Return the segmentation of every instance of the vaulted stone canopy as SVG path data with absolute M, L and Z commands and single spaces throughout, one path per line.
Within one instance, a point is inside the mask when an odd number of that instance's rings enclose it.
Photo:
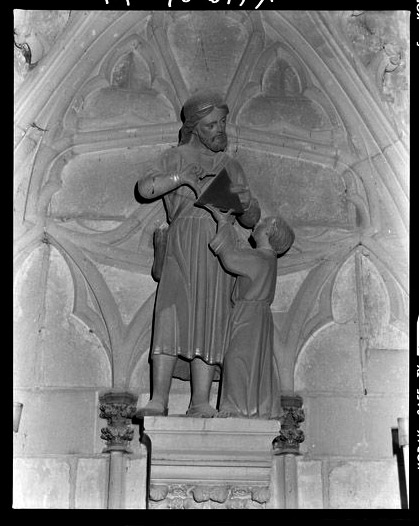
M 386 68 L 377 84 L 350 41 L 354 17 L 351 12 L 153 12 L 75 12 L 68 21 L 58 41 L 34 68 L 16 92 L 16 170 L 17 252 L 22 260 L 45 239 L 66 259 L 76 288 L 74 311 L 98 337 L 110 356 L 115 383 L 119 385 L 129 377 L 129 366 L 138 340 L 147 330 L 152 301 L 125 300 L 116 275 L 131 273 L 148 276 L 152 257 L 150 236 L 156 224 L 164 220 L 160 204 L 139 205 L 134 198 L 134 185 L 144 161 L 175 142 L 180 125 L 180 108 L 189 94 L 206 85 L 223 91 L 230 107 L 229 131 L 231 147 L 246 168 L 252 186 L 266 214 L 280 211 L 298 232 L 295 247 L 279 264 L 280 276 L 309 270 L 304 284 L 310 284 L 310 304 L 316 300 L 325 279 L 330 279 L 358 246 L 369 252 L 406 294 L 406 235 L 408 224 L 406 131 L 389 110 L 383 91 Z M 374 58 L 377 67 L 395 62 L 384 47 Z M 288 316 L 296 321 L 295 311 L 302 313 L 295 296 Z M 290 328 L 300 334 L 310 315 L 308 311 L 297 327 Z M 299 338 L 293 344 L 293 355 L 304 342 Z M 87 304 L 91 293 L 98 303 L 93 307 Z
M 16 26 L 15 153 L 15 230 L 16 316 L 19 332 L 16 356 L 18 388 L 53 385 L 127 389 L 146 394 L 148 390 L 148 357 L 155 286 L 149 274 L 153 258 L 152 233 L 165 219 L 162 203 L 142 203 L 134 189 L 145 162 L 177 143 L 182 105 L 189 95 L 201 87 L 214 87 L 225 95 L 230 111 L 228 119 L 229 149 L 241 162 L 265 215 L 280 212 L 296 231 L 296 244 L 278 263 L 278 287 L 273 309 L 276 332 L 276 355 L 284 392 L 334 391 L 340 387 L 357 394 L 376 387 L 372 365 L 388 359 L 378 352 L 407 350 L 407 250 L 408 220 L 407 17 L 402 12 L 228 11 L 204 11 L 56 11 L 53 19 L 32 21 L 33 30 L 25 35 L 27 20 Z M 344 359 L 349 367 L 344 375 L 330 379 Z M 24 42 L 32 51 L 32 65 L 23 61 Z M 26 356 L 28 344 L 35 350 Z M 69 365 L 59 370 L 57 363 Z

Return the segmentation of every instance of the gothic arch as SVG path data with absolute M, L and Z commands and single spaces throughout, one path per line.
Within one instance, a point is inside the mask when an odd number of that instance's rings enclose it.
M 238 157 L 244 160 L 254 157 L 255 167 L 269 162 L 269 179 L 260 181 L 251 174 L 251 182 L 258 191 L 263 209 L 291 210 L 295 203 L 291 198 L 300 192 L 300 207 L 313 205 L 306 215 L 300 209 L 295 215 L 297 242 L 285 259 L 279 261 L 279 275 L 310 269 L 309 275 L 295 301 L 289 320 L 289 334 L 283 338 L 293 350 L 289 355 L 294 360 L 301 341 L 322 322 L 305 311 L 304 300 L 321 301 L 329 293 L 332 277 L 353 248 L 361 243 L 373 247 L 374 252 L 398 283 L 403 283 L 405 271 L 397 269 L 406 249 L 400 244 L 400 256 L 396 258 L 385 256 L 389 229 L 405 236 L 407 226 L 406 149 L 389 119 L 377 92 L 369 89 L 365 79 L 348 56 L 345 45 L 339 42 L 329 14 L 310 12 L 294 15 L 289 12 L 227 13 L 245 42 L 243 50 L 232 62 L 230 75 L 225 82 L 225 92 L 230 108 L 229 132 Z M 195 12 L 73 12 L 60 40 L 31 72 L 16 94 L 15 114 L 17 135 L 15 157 L 17 166 L 22 167 L 30 145 L 35 144 L 32 167 L 16 170 L 17 186 L 25 189 L 25 204 L 17 210 L 20 240 L 16 247 L 19 262 L 46 237 L 67 255 L 70 269 L 76 259 L 85 269 L 85 277 L 97 285 L 98 308 L 95 317 L 85 306 L 76 311 L 100 332 L 112 362 L 121 348 L 128 354 L 131 371 L 139 359 L 134 347 L 147 331 L 149 308 L 138 309 L 137 330 L 121 322 L 119 308 L 96 265 L 103 265 L 136 273 L 143 279 L 149 272 L 152 258 L 151 235 L 153 228 L 163 220 L 163 209 L 157 205 L 139 205 L 133 201 L 124 211 L 104 219 L 99 215 L 85 218 L 54 216 L 55 199 L 67 195 L 65 183 L 71 184 L 82 160 L 92 157 L 99 161 L 119 154 L 129 168 L 126 175 L 118 180 L 131 192 L 142 165 L 151 155 L 177 142 L 180 109 L 189 92 L 187 76 L 170 42 L 167 30 Z M 289 64 L 297 95 L 324 111 L 326 126 L 310 129 L 294 123 L 267 130 L 243 118 L 245 108 L 264 88 L 267 69 L 279 59 Z M 84 115 L 90 96 L 111 88 L 116 65 L 122 77 L 136 60 L 147 69 L 141 95 L 149 105 L 153 100 L 166 105 L 166 114 L 148 122 L 143 113 L 129 111 L 138 96 L 123 83 L 116 84 L 109 100 L 117 102 L 128 117 L 124 120 L 117 115 L 105 119 L 93 105 L 90 122 Z M 341 215 L 310 221 L 310 214 L 321 211 L 321 197 L 313 191 L 320 181 L 342 211 Z M 271 203 L 263 192 L 263 186 L 270 186 L 278 191 Z M 295 178 L 276 169 L 280 164 L 295 168 Z M 282 204 L 279 189 L 284 181 L 290 185 Z M 128 375 L 126 359 L 113 377 Z M 312 200 L 304 198 L 304 191 L 313 192 Z

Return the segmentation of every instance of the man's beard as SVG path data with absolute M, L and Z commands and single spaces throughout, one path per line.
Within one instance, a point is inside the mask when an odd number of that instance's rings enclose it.
M 208 139 L 198 134 L 198 136 L 202 144 L 212 151 L 215 152 L 224 151 L 227 146 L 227 136 L 225 133 L 221 133 L 213 137 Z

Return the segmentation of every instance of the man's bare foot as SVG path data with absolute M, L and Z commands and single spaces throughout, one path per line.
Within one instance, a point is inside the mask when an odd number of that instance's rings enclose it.
M 163 402 L 150 400 L 145 406 L 137 410 L 135 414 L 135 418 L 140 418 L 146 416 L 168 416 L 168 408 L 164 406 Z
M 212 418 L 216 416 L 218 412 L 217 411 L 217 410 L 208 404 L 204 403 L 205 404 L 191 405 L 187 411 L 186 415 L 190 417 L 205 418 Z

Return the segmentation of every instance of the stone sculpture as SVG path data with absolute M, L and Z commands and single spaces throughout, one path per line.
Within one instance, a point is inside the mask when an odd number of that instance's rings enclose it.
M 260 219 L 260 208 L 256 199 L 252 196 L 243 170 L 239 162 L 227 154 L 226 116 L 229 110 L 221 95 L 211 91 L 203 91 L 194 95 L 185 102 L 183 109 L 183 125 L 180 131 L 179 145 L 166 151 L 138 182 L 139 193 L 146 199 L 164 198 L 168 224 L 166 246 L 156 298 L 151 356 L 152 364 L 153 394 L 147 405 L 137 411 L 136 417 L 168 414 L 168 400 L 172 377 L 191 379 L 192 393 L 187 416 L 212 417 L 218 412 L 209 403 L 212 381 L 218 379 L 223 358 L 223 349 L 231 307 L 230 298 L 235 278 L 223 269 L 218 259 L 208 246 L 216 232 L 216 223 L 208 210 L 194 206 L 195 201 L 214 179 L 210 176 L 220 172 L 225 167 L 232 181 L 231 191 L 237 194 L 244 211 L 236 216 L 238 221 L 244 228 L 252 228 Z
M 208 207 L 218 223 L 218 231 L 210 245 L 226 269 L 237 276 L 237 280 L 232 297 L 234 305 L 227 333 L 220 404 L 220 410 L 217 416 L 224 417 L 236 416 L 266 418 L 279 418 L 281 413 L 279 377 L 273 354 L 273 321 L 270 306 L 274 298 L 277 274 L 277 256 L 285 253 L 291 246 L 294 240 L 294 233 L 287 223 L 279 216 L 266 218 L 260 221 L 253 230 L 253 238 L 257 248 L 240 247 L 236 231 L 229 220 L 230 214 L 224 214 L 214 207 Z

